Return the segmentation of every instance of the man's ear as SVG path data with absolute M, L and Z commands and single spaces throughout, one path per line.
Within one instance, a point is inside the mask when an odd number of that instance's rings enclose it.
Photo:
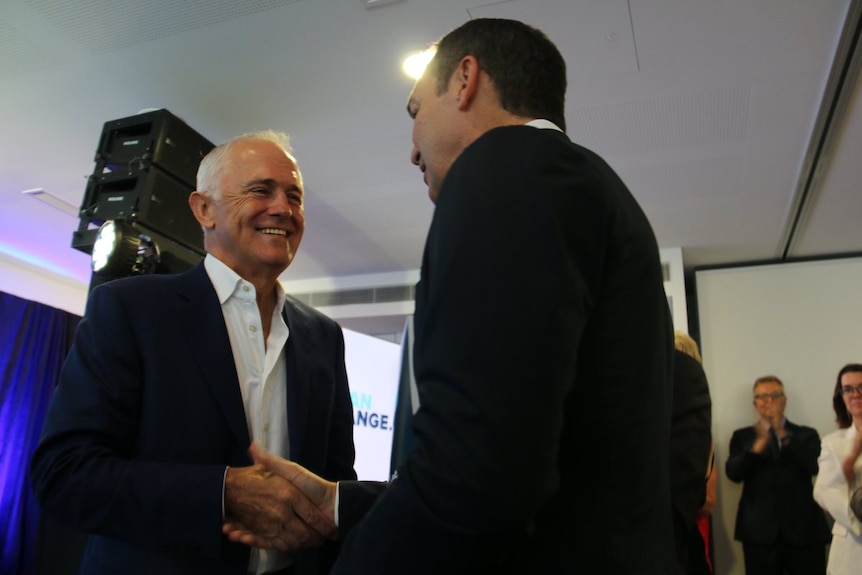
M 212 199 L 204 193 L 199 191 L 193 191 L 190 195 L 188 201 L 193 214 L 199 223 L 204 228 L 210 228 L 214 227 L 213 207 Z
M 452 81 L 456 83 L 456 93 L 459 105 L 459 110 L 465 110 L 470 107 L 476 95 L 479 86 L 480 74 L 480 70 L 478 62 L 475 57 L 471 55 L 467 55 L 459 62 L 453 75 Z

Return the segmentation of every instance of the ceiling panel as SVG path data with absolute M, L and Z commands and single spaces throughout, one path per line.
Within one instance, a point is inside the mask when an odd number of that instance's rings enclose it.
M 774 258 L 781 245 L 820 108 L 832 104 L 823 97 L 848 9 L 859 6 L 860 0 L 725 0 L 721 2 L 678 0 L 511 0 L 503 2 L 472 0 L 404 0 L 370 9 L 360 0 L 271 0 L 170 2 L 166 0 L 3 0 L 0 7 L 0 250 L 5 257 L 31 262 L 82 283 L 90 276 L 87 257 L 69 247 L 77 220 L 20 193 L 39 186 L 76 206 L 81 202 L 103 123 L 149 108 L 166 107 L 214 143 L 253 130 L 272 128 L 289 131 L 308 191 L 308 223 L 300 254 L 285 276 L 288 281 L 417 270 L 433 209 L 418 170 L 410 164 L 411 124 L 404 108 L 412 83 L 400 70 L 401 59 L 473 16 L 516 17 L 540 27 L 558 44 L 569 66 L 568 120 L 571 139 L 598 150 L 626 181 L 648 214 L 662 248 L 682 247 L 687 268 Z M 818 193 L 797 238 L 793 256 L 862 251 L 859 183 L 862 179 L 862 120 L 857 85 L 841 131 L 820 174 Z

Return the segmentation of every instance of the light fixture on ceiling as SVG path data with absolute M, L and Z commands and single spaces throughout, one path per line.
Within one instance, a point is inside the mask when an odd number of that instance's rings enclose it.
M 34 189 L 23 190 L 21 193 L 51 206 L 71 216 L 78 217 L 79 213 L 79 209 L 73 205 L 55 195 L 48 192 L 42 188 L 32 188 Z
M 412 53 L 403 60 L 402 67 L 403 71 L 410 77 L 417 80 L 421 77 L 430 61 L 436 53 L 436 48 L 432 47 L 422 51 Z
M 396 3 L 404 0 L 362 0 L 362 4 L 367 8 L 373 8 L 381 6 Z
M 146 234 L 142 233 L 134 224 L 123 220 L 108 220 L 100 226 L 93 246 L 91 263 L 93 273 L 104 279 L 114 279 L 134 275 L 141 275 L 155 272 L 160 262 L 160 251 L 157 244 Z

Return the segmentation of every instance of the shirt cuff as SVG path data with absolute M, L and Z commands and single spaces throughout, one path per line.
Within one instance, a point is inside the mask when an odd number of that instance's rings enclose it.
M 225 509 L 225 503 L 224 499 L 225 495 L 226 477 L 229 467 L 230 466 L 226 466 L 223 477 L 222 490 L 222 498 L 221 496 L 222 504 L 222 521 L 224 522 L 226 518 Z
M 334 506 L 334 521 L 336 528 L 339 526 L 339 514 L 338 509 L 339 511 L 340 487 L 340 481 L 336 483 L 336 490 Z

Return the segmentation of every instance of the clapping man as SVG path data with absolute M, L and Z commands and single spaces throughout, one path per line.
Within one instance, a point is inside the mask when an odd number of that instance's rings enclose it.
M 754 425 L 733 432 L 726 468 L 727 478 L 744 485 L 738 507 L 734 536 L 743 546 L 746 575 L 824 575 L 826 562 L 825 545 L 830 538 L 824 514 L 813 498 L 813 477 L 817 474 L 820 439 L 816 429 L 791 423 L 784 415 L 787 402 L 783 382 L 773 375 L 758 378 L 753 385 L 753 403 L 759 417 Z

